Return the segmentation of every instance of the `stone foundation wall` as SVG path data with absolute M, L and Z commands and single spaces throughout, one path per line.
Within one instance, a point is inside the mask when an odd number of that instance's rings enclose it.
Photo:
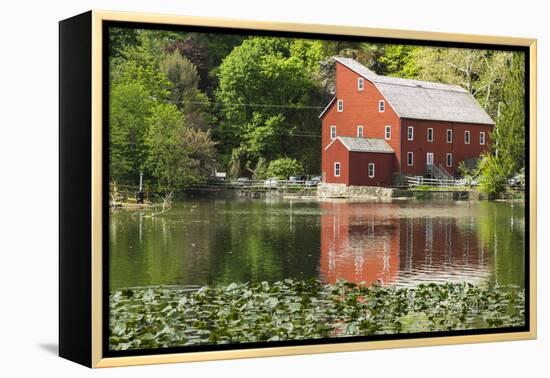
M 389 199 L 404 196 L 410 196 L 410 193 L 406 191 L 393 188 L 366 186 L 347 186 L 344 184 L 334 184 L 320 183 L 317 189 L 317 195 L 322 198 L 352 198 L 375 199 Z

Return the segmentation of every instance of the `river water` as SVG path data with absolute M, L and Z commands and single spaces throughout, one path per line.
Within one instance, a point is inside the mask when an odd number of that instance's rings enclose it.
M 371 284 L 379 281 L 382 285 L 412 286 L 426 282 L 460 282 L 525 286 L 525 209 L 523 204 L 499 202 L 433 201 L 357 202 L 346 200 L 234 199 L 193 199 L 178 203 L 169 212 L 154 218 L 119 210 L 110 213 L 109 248 L 110 271 L 109 276 L 110 290 L 128 287 L 159 285 L 222 285 L 234 282 L 261 281 L 275 281 L 287 278 L 305 279 L 316 278 L 331 284 L 338 279 Z

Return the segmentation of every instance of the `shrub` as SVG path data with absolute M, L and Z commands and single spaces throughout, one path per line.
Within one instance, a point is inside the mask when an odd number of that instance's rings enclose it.
M 479 187 L 482 193 L 486 194 L 490 200 L 499 197 L 506 189 L 507 179 L 509 175 L 506 168 L 507 166 L 501 159 L 495 156 L 486 154 L 482 158 L 479 165 L 480 174 L 479 179 Z
M 267 177 L 276 177 L 282 179 L 288 179 L 289 176 L 299 175 L 303 172 L 303 168 L 300 162 L 295 159 L 287 157 L 284 157 L 271 161 L 267 169 Z

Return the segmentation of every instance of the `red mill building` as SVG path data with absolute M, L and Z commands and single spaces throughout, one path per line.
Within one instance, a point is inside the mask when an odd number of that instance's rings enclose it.
M 391 186 L 394 179 L 403 175 L 432 176 L 436 172 L 455 176 L 460 161 L 473 162 L 488 148 L 494 122 L 471 94 L 460 86 L 415 80 L 379 76 L 354 60 L 348 58 L 334 57 L 336 64 L 336 95 L 320 115 L 322 122 L 322 174 L 325 182 L 350 185 Z

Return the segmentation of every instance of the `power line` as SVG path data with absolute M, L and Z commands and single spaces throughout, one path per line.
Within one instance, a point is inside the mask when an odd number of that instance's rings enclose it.
M 165 100 L 165 102 L 180 104 L 185 104 L 208 105 L 230 106 L 239 107 L 252 107 L 271 108 L 294 109 L 304 109 L 315 110 L 324 109 L 324 106 L 306 105 L 293 105 L 271 104 L 266 104 L 244 103 L 237 103 L 217 102 L 195 101 L 185 101 Z

